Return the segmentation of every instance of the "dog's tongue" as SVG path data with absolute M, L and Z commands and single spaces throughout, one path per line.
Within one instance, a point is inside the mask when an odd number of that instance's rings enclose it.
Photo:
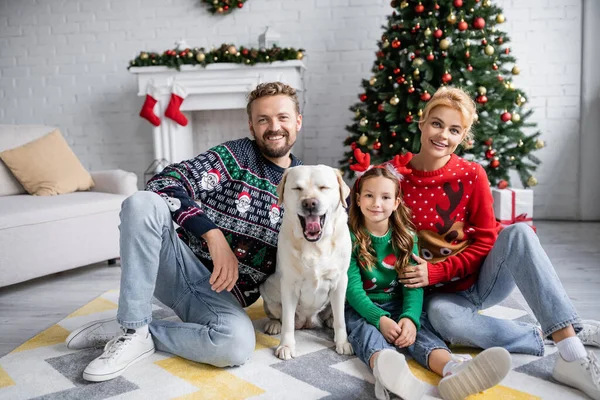
M 320 232 L 321 229 L 320 220 L 319 216 L 311 215 L 305 217 L 306 227 L 306 232 L 311 233 L 316 233 Z

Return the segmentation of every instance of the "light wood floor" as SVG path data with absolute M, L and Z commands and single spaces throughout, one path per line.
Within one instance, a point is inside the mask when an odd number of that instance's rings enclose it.
M 110 289 L 119 289 L 120 266 L 108 266 L 104 263 L 88 266 L 0 289 L 0 356 L 3 356 L 30 338 L 51 326 L 96 297 Z M 578 310 L 582 318 L 600 320 L 600 223 L 554 222 L 537 222 L 538 234 L 542 243 L 554 265 L 565 288 Z

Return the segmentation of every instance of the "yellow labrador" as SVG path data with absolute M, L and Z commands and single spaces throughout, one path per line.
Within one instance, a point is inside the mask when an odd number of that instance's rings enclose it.
M 344 316 L 344 306 L 347 283 L 347 272 L 351 255 L 351 240 L 347 224 L 346 199 L 350 191 L 338 170 L 323 165 L 294 167 L 286 171 L 278 187 L 279 203 L 283 203 L 285 210 L 278 241 L 277 264 L 276 272 L 267 279 L 260 288 L 265 310 L 270 319 L 264 328 L 267 334 L 281 334 L 281 341 L 276 351 L 276 356 L 285 361 L 295 356 L 295 346 L 294 329 L 319 327 L 323 321 L 334 330 L 334 340 L 338 354 L 352 354 L 353 350 L 347 338 Z

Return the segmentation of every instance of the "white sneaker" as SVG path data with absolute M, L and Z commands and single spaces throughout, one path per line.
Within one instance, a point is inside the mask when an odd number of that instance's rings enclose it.
M 376 380 L 375 385 L 375 395 L 378 400 L 390 400 L 389 392 L 394 394 L 405 400 L 418 400 L 422 398 L 426 389 L 426 384 L 413 375 L 405 359 L 404 355 L 394 350 L 382 350 L 375 361 L 373 372 Z
M 510 371 L 511 367 L 511 358 L 509 352 L 503 348 L 495 347 L 483 351 L 474 358 L 470 360 L 462 360 L 452 357 L 456 361 L 460 361 L 459 365 L 453 368 L 452 372 L 441 379 L 438 385 L 438 389 L 442 398 L 446 400 L 462 400 L 470 395 L 479 393 L 496 385 L 502 381 Z
M 588 351 L 588 356 L 571 362 L 567 362 L 563 358 L 559 356 L 555 365 L 552 376 L 557 381 L 580 390 L 585 393 L 594 400 L 600 400 L 600 364 L 594 353 Z
M 593 320 L 583 320 L 582 323 L 583 328 L 577 335 L 580 339 L 583 344 L 590 346 L 600 347 L 600 322 Z
M 122 331 L 121 327 L 115 318 L 108 319 L 91 322 L 73 331 L 66 339 L 66 347 L 70 349 L 82 349 L 95 347 L 100 348 L 106 345 L 106 343 L 115 337 L 121 335 Z
M 105 347 L 102 355 L 90 362 L 83 372 L 83 378 L 88 381 L 99 382 L 109 380 L 117 377 L 124 373 L 129 366 L 153 354 L 155 350 L 154 343 L 150 333 L 138 333 L 132 329 L 127 329 L 123 334 L 109 341 Z

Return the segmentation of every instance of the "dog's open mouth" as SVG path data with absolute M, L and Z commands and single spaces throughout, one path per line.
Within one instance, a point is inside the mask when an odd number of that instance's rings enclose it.
M 321 238 L 323 225 L 324 225 L 326 215 L 322 215 L 320 216 L 316 215 L 312 215 L 304 216 L 298 215 L 300 220 L 303 231 L 304 236 L 307 241 L 313 242 L 317 241 Z

